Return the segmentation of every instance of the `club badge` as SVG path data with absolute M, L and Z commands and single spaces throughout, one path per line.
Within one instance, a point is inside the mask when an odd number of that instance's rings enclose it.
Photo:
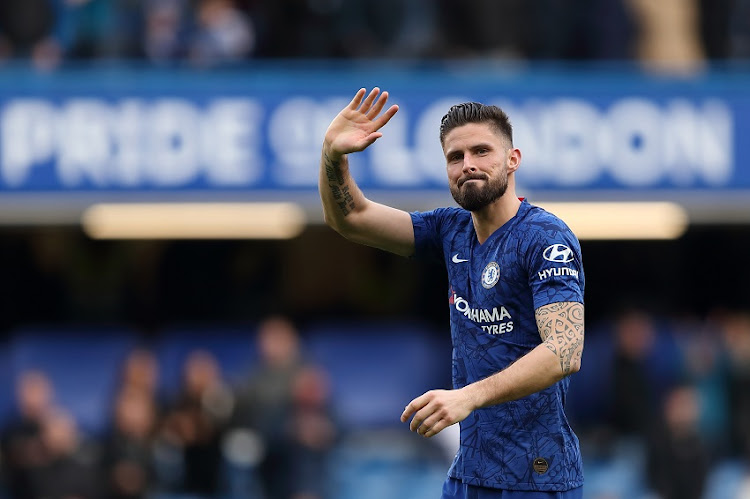
M 491 288 L 498 282 L 499 278 L 499 265 L 495 262 L 490 262 L 484 269 L 482 273 L 481 280 L 482 286 L 487 289 Z

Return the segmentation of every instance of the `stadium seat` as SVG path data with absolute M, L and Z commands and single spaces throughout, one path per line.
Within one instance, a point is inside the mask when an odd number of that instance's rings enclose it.
M 327 370 L 331 378 L 333 403 L 342 424 L 352 429 L 382 427 L 400 424 L 399 417 L 406 404 L 415 397 L 430 389 L 448 387 L 451 353 L 447 339 L 421 325 L 406 323 L 374 323 L 358 322 L 318 324 L 304 330 L 303 334 L 311 359 Z
M 33 369 L 42 371 L 47 374 L 53 385 L 57 403 L 72 414 L 82 431 L 91 434 L 99 434 L 107 428 L 110 417 L 114 394 L 118 381 L 120 365 L 129 351 L 137 344 L 137 337 L 133 331 L 119 328 L 105 328 L 83 327 L 79 328 L 26 328 L 12 331 L 8 347 L 8 358 L 13 384 L 21 372 Z

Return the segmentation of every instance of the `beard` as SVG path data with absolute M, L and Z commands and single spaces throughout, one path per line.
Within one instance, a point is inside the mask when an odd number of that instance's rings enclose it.
M 457 185 L 450 185 L 450 191 L 457 204 L 468 211 L 477 211 L 484 208 L 504 195 L 508 186 L 508 175 L 504 173 L 495 178 L 489 178 L 487 175 L 470 177 L 459 181 Z M 478 185 L 474 183 L 465 184 L 466 180 L 484 179 L 486 183 Z

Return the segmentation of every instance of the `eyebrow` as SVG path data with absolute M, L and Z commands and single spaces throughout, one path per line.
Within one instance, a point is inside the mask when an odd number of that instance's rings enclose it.
M 467 150 L 474 150 L 479 148 L 483 148 L 490 149 L 493 147 L 490 143 L 485 142 L 481 142 L 468 146 Z M 463 152 L 464 148 L 458 149 L 453 149 L 445 151 L 445 156 L 448 157 L 453 154 L 457 152 Z

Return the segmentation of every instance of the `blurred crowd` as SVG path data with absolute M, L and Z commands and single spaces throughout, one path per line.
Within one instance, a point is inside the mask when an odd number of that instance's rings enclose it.
M 327 371 L 309 359 L 305 338 L 285 316 L 270 316 L 260 324 L 255 338 L 258 359 L 240 382 L 229 382 L 224 374 L 221 359 L 204 350 L 194 350 L 185 357 L 180 390 L 165 394 L 159 380 L 160 367 L 156 355 L 145 346 L 132 350 L 119 369 L 119 388 L 113 393 L 109 427 L 101 434 L 87 434 L 55 399 L 55 380 L 40 370 L 28 370 L 18 375 L 14 416 L 2 431 L 2 488 L 10 499 L 136 499 L 251 498 L 260 499 L 328 499 L 337 497 L 335 473 L 343 473 L 335 452 L 357 431 L 338 417 Z M 574 376 L 567 404 L 569 417 L 581 440 L 587 476 L 587 498 L 740 499 L 750 498 L 750 312 L 717 311 L 705 319 L 661 319 L 634 308 L 620 314 L 610 323 L 590 326 L 582 371 Z M 409 433 L 399 426 L 398 441 L 408 441 Z M 729 462 L 734 473 L 716 480 Z M 453 451 L 449 442 L 438 442 L 442 452 Z M 359 448 L 359 454 L 375 451 Z
M 273 316 L 261 323 L 257 335 L 258 361 L 242 383 L 232 386 L 224 378 L 220 361 L 207 351 L 195 350 L 185 359 L 181 389 L 176 393 L 159 393 L 159 365 L 152 351 L 146 348 L 135 348 L 122 364 L 118 390 L 114 393 L 109 427 L 102 435 L 86 435 L 72 416 L 55 399 L 54 380 L 40 370 L 25 371 L 17 378 L 16 403 L 17 413 L 2 432 L 2 483 L 11 499 L 133 499 L 151 497 L 210 498 L 215 497 L 273 499 L 320 499 L 327 496 L 328 457 L 338 438 L 339 430 L 330 408 L 329 383 L 324 370 L 305 360 L 296 327 L 286 318 Z
M 120 59 L 143 61 L 157 65 L 185 63 L 199 68 L 264 58 L 408 58 L 412 59 L 475 58 L 522 60 L 637 60 L 653 67 L 680 71 L 697 69 L 707 61 L 750 58 L 750 0 L 576 0 L 574 9 L 567 0 L 383 0 L 379 2 L 333 0 L 4 0 L 0 5 L 0 59 L 30 59 L 37 67 L 52 68 L 66 61 Z
M 700 321 L 683 318 L 662 322 L 639 310 L 630 310 L 620 315 L 606 334 L 605 348 L 596 339 L 588 350 L 588 371 L 577 386 L 573 380 L 572 390 L 581 390 L 572 396 L 587 398 L 573 405 L 579 421 L 575 427 L 582 437 L 584 455 L 592 462 L 607 463 L 621 458 L 628 463 L 634 476 L 640 479 L 643 488 L 655 492 L 659 498 L 701 499 L 717 497 L 709 493 L 710 480 L 720 463 L 736 463 L 740 474 L 735 491 L 729 497 L 740 499 L 750 497 L 750 313 L 719 311 Z M 637 497 L 637 480 L 631 482 L 619 497 Z

